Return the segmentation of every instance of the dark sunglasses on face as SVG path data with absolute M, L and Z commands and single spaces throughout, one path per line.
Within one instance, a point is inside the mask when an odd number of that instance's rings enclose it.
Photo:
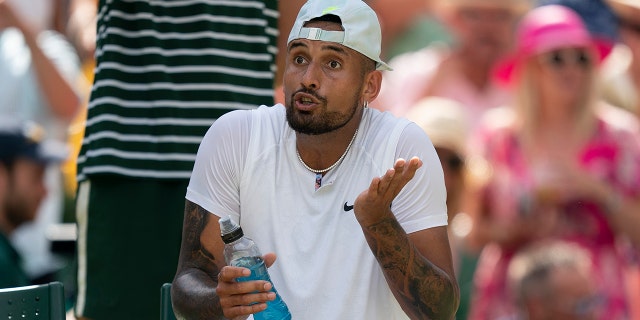
M 624 20 L 621 20 L 620 22 L 620 26 L 625 29 L 628 30 L 632 31 L 635 33 L 640 34 L 640 24 Z
M 441 163 L 446 166 L 451 170 L 456 172 L 461 170 L 464 164 L 464 160 L 460 157 L 457 155 L 447 155 L 449 156 L 444 156 L 440 157 Z
M 464 159 L 456 153 L 447 148 L 441 147 L 435 147 L 438 157 L 444 169 L 448 169 L 455 172 L 461 170 L 464 165 Z
M 553 67 L 558 69 L 562 68 L 571 63 L 580 67 L 586 69 L 590 67 L 592 63 L 591 58 L 588 53 L 584 50 L 556 50 L 550 52 L 543 55 L 543 61 L 547 64 Z

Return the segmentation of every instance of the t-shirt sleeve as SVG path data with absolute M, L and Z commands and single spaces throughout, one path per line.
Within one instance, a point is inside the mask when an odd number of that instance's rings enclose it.
M 186 199 L 200 206 L 211 213 L 221 217 L 228 215 L 238 222 L 240 209 L 239 188 L 239 183 L 246 158 L 246 154 L 249 142 L 251 123 L 251 111 L 237 110 L 224 115 L 214 122 L 203 138 L 198 151 L 186 194 Z
M 419 157 L 423 162 L 422 167 L 417 170 L 415 176 L 403 189 L 392 203 L 392 210 L 407 233 L 410 233 L 434 227 L 447 225 L 446 193 L 443 170 L 433 144 L 421 128 L 412 122 L 403 130 L 396 152 L 396 158 L 402 158 L 407 160 L 415 156 Z

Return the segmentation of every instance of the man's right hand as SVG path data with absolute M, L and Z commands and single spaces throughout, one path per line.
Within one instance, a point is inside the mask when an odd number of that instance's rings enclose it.
M 248 317 L 248 315 L 263 311 L 267 308 L 266 302 L 274 300 L 277 295 L 271 291 L 273 285 L 270 282 L 261 280 L 241 282 L 236 281 L 237 278 L 246 277 L 251 274 L 250 270 L 246 268 L 229 266 L 224 266 L 218 275 L 218 284 L 216 288 L 216 293 L 220 300 L 220 303 L 225 317 L 231 319 L 242 319 Z M 270 253 L 263 256 L 266 266 L 271 266 L 276 258 L 275 254 Z

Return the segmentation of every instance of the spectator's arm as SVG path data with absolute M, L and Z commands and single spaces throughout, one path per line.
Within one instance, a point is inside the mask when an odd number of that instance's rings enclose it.
M 38 32 L 21 20 L 8 3 L 4 0 L 0 0 L 0 27 L 14 27 L 21 31 L 30 51 L 33 65 L 39 87 L 45 100 L 51 109 L 52 113 L 57 117 L 65 121 L 71 121 L 80 107 L 80 99 L 67 79 L 61 73 L 54 63 L 48 58 L 38 44 L 37 40 Z

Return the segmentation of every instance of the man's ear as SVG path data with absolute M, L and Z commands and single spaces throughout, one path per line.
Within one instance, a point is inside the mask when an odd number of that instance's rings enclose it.
M 380 91 L 382 79 L 382 72 L 378 70 L 375 70 L 370 72 L 365 76 L 362 95 L 364 100 L 370 102 L 376 98 Z

